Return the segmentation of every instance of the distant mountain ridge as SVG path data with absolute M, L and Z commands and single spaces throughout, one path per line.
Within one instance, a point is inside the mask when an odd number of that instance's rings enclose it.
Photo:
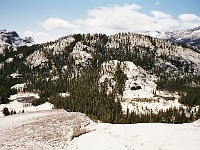
M 33 39 L 30 37 L 21 38 L 16 31 L 7 31 L 5 28 L 4 30 L 0 30 L 0 52 L 7 47 L 11 46 L 14 47 L 27 46 L 31 46 L 35 43 Z
M 192 29 L 184 30 L 180 30 L 168 31 L 161 33 L 158 31 L 148 31 L 143 34 L 147 35 L 163 39 L 168 40 L 172 42 L 179 43 L 183 43 L 192 45 L 198 47 L 199 50 L 200 48 L 200 26 Z

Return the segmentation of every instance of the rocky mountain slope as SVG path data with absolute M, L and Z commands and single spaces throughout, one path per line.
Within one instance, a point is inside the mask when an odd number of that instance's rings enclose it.
M 18 32 L 13 31 L 9 32 L 11 31 L 4 30 L 0 30 L 0 53 L 3 53 L 3 51 L 6 47 L 10 48 L 9 47 L 11 48 L 12 47 L 16 49 L 16 47 L 22 46 L 27 45 L 25 46 L 30 46 L 34 44 L 34 42 L 32 38 L 30 37 L 21 38 L 17 33 Z
M 168 31 L 161 33 L 157 31 L 153 32 L 146 32 L 145 34 L 155 37 L 160 38 L 171 41 L 172 42 L 174 42 L 184 44 L 188 44 L 198 47 L 199 51 L 200 49 L 200 27 L 196 27 L 196 28 L 185 30 L 180 30 Z
M 165 40 L 143 35 L 131 33 L 120 33 L 108 36 L 103 34 L 76 34 L 63 37 L 53 42 L 36 45 L 29 47 L 20 47 L 14 52 L 8 52 L 4 55 L 0 55 L 0 77 L 4 82 L 1 83 L 1 101 L 3 101 L 11 95 L 16 93 L 18 89 L 10 88 L 17 84 L 24 84 L 23 92 L 38 92 L 40 97 L 35 104 L 48 101 L 54 104 L 56 108 L 63 108 L 72 111 L 78 111 L 83 112 L 99 120 L 107 122 L 127 122 L 131 123 L 141 121 L 141 115 L 137 121 L 131 118 L 138 114 L 147 115 L 146 118 L 151 118 L 147 121 L 151 121 L 181 123 L 180 119 L 171 112 L 177 112 L 177 114 L 184 114 L 181 118 L 184 123 L 189 119 L 193 120 L 198 118 L 197 112 L 200 104 L 198 93 L 200 82 L 200 53 L 196 48 L 189 45 L 182 46 L 178 44 Z M 69 98 L 60 96 L 60 93 L 69 93 Z M 163 111 L 169 113 L 165 115 L 165 120 L 162 119 Z M 127 113 L 132 113 L 132 116 L 122 116 Z M 160 115 L 154 117 L 151 113 Z M 167 118 L 167 115 L 173 115 Z

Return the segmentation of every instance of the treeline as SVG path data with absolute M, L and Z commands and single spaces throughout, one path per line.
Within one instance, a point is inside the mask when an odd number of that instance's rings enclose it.
M 98 83 L 99 75 L 95 70 L 91 70 L 86 74 L 82 74 L 79 76 L 70 80 L 70 84 L 68 88 L 68 92 L 70 93 L 70 96 L 65 98 L 60 96 L 56 93 L 49 98 L 48 101 L 52 103 L 53 103 L 56 108 L 63 108 L 68 111 L 73 111 L 82 112 L 94 119 L 103 121 L 104 122 L 112 122 L 110 123 L 118 122 L 117 120 L 123 115 L 120 102 L 117 100 L 115 101 L 116 97 L 114 93 L 107 95 L 105 91 L 100 91 L 98 88 Z M 102 83 L 100 86 L 104 86 Z M 103 90 L 106 87 L 102 87 Z
M 158 113 L 153 113 L 151 109 L 151 111 L 144 114 L 139 114 L 135 112 L 129 113 L 131 114 L 127 113 L 127 115 L 123 118 L 126 119 L 121 122 L 123 123 L 169 123 L 178 124 L 192 122 L 200 118 L 200 109 L 194 111 L 190 109 L 189 110 L 182 108 L 170 108 L 166 110 L 159 110 Z
M 5 107 L 2 112 L 5 116 L 12 115 L 16 114 L 16 111 L 14 110 L 8 111 L 10 110 L 6 107 Z
M 177 91 L 181 96 L 180 102 L 189 105 L 189 106 L 200 105 L 199 98 L 200 98 L 198 85 L 200 84 L 200 76 L 194 75 L 193 65 L 183 61 L 179 58 L 173 58 L 164 52 L 160 55 L 157 54 L 157 49 L 163 46 L 158 47 L 157 40 L 148 36 L 138 36 L 138 38 L 148 39 L 154 47 L 140 45 L 132 46 L 131 38 L 126 35 L 124 39 L 121 34 L 114 40 L 103 34 L 96 34 L 91 36 L 90 34 L 78 34 L 72 35 L 76 40 L 63 49 L 59 49 L 55 54 L 51 51 L 54 51 L 56 47 L 50 49 L 52 44 L 56 44 L 59 40 L 54 43 L 50 43 L 39 45 L 35 45 L 31 47 L 21 47 L 16 51 L 6 51 L 5 56 L 0 55 L 1 62 L 9 58 L 13 58 L 13 62 L 5 62 L 3 67 L 0 71 L 0 92 L 1 102 L 6 103 L 10 95 L 16 93 L 16 90 L 12 90 L 9 88 L 18 83 L 26 83 L 26 87 L 23 91 L 35 92 L 39 93 L 40 99 L 33 101 L 33 105 L 38 105 L 48 101 L 54 104 L 56 108 L 63 108 L 69 111 L 77 111 L 85 113 L 93 118 L 104 122 L 119 123 L 157 122 L 180 123 L 185 122 L 189 122 L 197 118 L 199 113 L 195 113 L 191 116 L 182 110 L 180 109 L 170 109 L 165 112 L 161 111 L 156 114 L 153 113 L 139 114 L 127 110 L 127 114 L 123 113 L 120 103 L 119 95 L 123 93 L 125 82 L 127 78 L 118 64 L 113 79 L 116 83 L 115 87 L 113 86 L 113 90 L 109 95 L 107 92 L 107 85 L 110 84 L 108 79 L 103 83 L 99 83 L 101 64 L 104 62 L 112 60 L 118 60 L 119 62 L 130 61 L 139 66 L 145 69 L 148 73 L 157 75 L 158 78 L 157 85 L 158 90 L 166 90 L 174 92 Z M 84 50 L 91 54 L 92 58 L 86 66 L 84 66 L 80 63 L 75 65 L 76 58 L 71 57 L 70 54 L 73 50 L 77 42 L 81 42 L 85 45 Z M 27 59 L 25 58 L 37 50 L 42 51 L 48 61 L 34 67 L 25 63 Z M 178 68 L 175 72 L 166 73 L 166 68 L 158 64 L 161 59 L 163 62 L 168 61 Z M 10 77 L 10 74 L 15 72 L 22 75 L 18 78 L 14 78 Z M 59 93 L 64 93 L 69 92 L 70 96 L 66 98 L 59 96 Z M 112 42 L 117 43 L 115 47 L 108 47 Z M 171 52 L 174 51 L 165 45 L 163 48 L 167 49 Z
M 180 77 L 180 75 L 177 75 L 173 76 L 168 73 L 163 73 L 159 78 L 157 82 L 157 89 L 160 90 L 167 90 L 173 92 L 178 92 L 179 96 L 180 94 L 179 102 L 188 106 L 196 106 L 200 105 L 200 76 L 190 75 L 185 75 L 184 77 Z
M 165 111 L 161 110 L 157 113 L 153 113 L 152 110 L 142 114 L 138 112 L 131 112 L 127 109 L 127 113 L 123 113 L 120 101 L 117 96 L 119 91 L 121 91 L 120 86 L 110 94 L 107 94 L 105 89 L 107 88 L 107 81 L 100 84 L 98 89 L 98 84 L 99 74 L 94 70 L 87 71 L 88 72 L 70 80 L 70 83 L 68 83 L 68 91 L 70 95 L 66 97 L 63 97 L 56 92 L 46 99 L 46 95 L 40 95 L 40 99 L 33 101 L 33 105 L 40 104 L 46 101 L 48 101 L 53 104 L 54 104 L 55 108 L 60 108 L 69 111 L 81 112 L 86 114 L 95 120 L 101 120 L 102 122 L 115 123 L 151 123 L 155 122 L 168 123 L 174 123 L 176 124 L 181 123 L 192 122 L 200 117 L 200 109 L 195 110 L 189 109 L 186 110 L 182 108 L 170 108 Z M 119 69 L 116 73 L 121 71 Z M 59 82 L 62 83 L 64 82 Z
M 81 112 L 86 114 L 90 117 L 95 120 L 100 120 L 104 122 L 121 124 L 146 123 L 169 123 L 178 124 L 192 122 L 195 120 L 200 119 L 200 109 L 195 110 L 193 111 L 191 110 L 189 111 L 182 108 L 170 108 L 165 111 L 160 109 L 158 113 L 153 113 L 152 110 L 143 114 L 142 114 L 138 112 L 129 112 L 128 108 L 126 113 L 122 112 L 120 103 L 118 100 L 117 102 L 113 101 L 113 97 L 110 95 L 107 96 L 106 94 L 102 95 L 104 93 L 100 93 L 101 95 L 100 99 L 98 101 L 98 96 L 94 98 L 94 96 L 92 99 L 83 97 L 83 99 L 76 97 L 74 100 L 73 96 L 72 96 L 65 98 L 59 97 L 59 96 L 51 98 L 49 101 L 54 104 L 56 108 L 63 108 L 68 111 L 75 111 Z
M 2 65 L 0 68 L 0 104 L 4 104 L 9 102 L 9 96 L 17 93 L 17 91 L 16 89 L 12 89 L 10 88 L 16 84 L 27 82 L 25 77 L 29 74 L 31 75 L 31 73 L 30 69 L 28 69 L 29 67 L 24 64 L 26 57 L 32 53 L 40 47 L 39 45 L 35 45 L 31 47 L 24 46 L 20 47 L 19 47 L 17 51 L 14 51 L 11 47 L 11 49 L 6 48 L 5 50 L 5 54 L 0 54 L 0 62 Z M 21 76 L 14 77 L 10 75 L 14 73 L 17 73 Z M 11 61 L 3 62 L 8 59 L 11 58 Z
M 179 100 L 180 103 L 185 104 L 191 106 L 200 105 L 200 87 L 188 87 L 184 90 L 185 91 L 181 93 L 181 96 Z

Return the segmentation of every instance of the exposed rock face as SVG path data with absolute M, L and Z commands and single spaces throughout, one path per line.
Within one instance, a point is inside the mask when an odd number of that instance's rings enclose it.
M 200 51 L 200 26 L 192 29 L 185 30 L 181 30 L 167 31 L 163 33 L 157 32 L 159 31 L 151 32 L 147 32 L 143 33 L 146 35 L 150 35 L 151 36 L 160 38 L 168 40 L 172 42 L 181 43 L 189 44 L 195 46 L 197 46 Z
M 69 141 L 71 141 L 74 137 L 78 137 L 82 134 L 89 132 L 93 123 L 85 114 L 74 112 L 67 112 L 63 110 L 53 110 L 51 111 L 43 111 L 18 115 L 11 116 L 5 117 L 3 121 L 1 119 L 0 122 L 1 131 L 0 136 L 0 145 L 1 149 L 27 149 L 31 150 L 40 149 L 59 149 L 61 148 L 66 149 Z M 5 125 L 7 118 L 12 121 L 16 121 L 14 126 L 12 123 Z M 17 120 L 13 117 L 19 118 L 19 120 Z M 23 120 L 21 118 L 29 118 Z
M 11 45 L 11 46 L 15 46 L 17 47 L 25 45 L 29 46 L 33 44 L 34 42 L 32 38 L 30 37 L 21 38 L 18 34 L 18 33 L 14 31 L 0 30 L 0 41 L 3 42 L 4 42 Z
M 25 46 L 25 45 L 27 46 L 31 46 L 35 43 L 33 39 L 30 37 L 21 38 L 18 34 L 17 32 L 13 31 L 7 31 L 5 28 L 4 30 L 0 30 L 0 54 L 3 53 L 4 53 L 5 48 L 7 48 L 11 49 L 11 47 L 13 47 L 15 51 L 16 47 Z

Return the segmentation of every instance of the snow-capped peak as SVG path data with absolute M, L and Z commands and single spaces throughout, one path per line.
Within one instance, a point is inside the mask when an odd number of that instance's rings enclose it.
M 147 35 L 154 37 L 156 37 L 160 35 L 162 33 L 158 31 L 147 31 L 142 34 Z
M 30 37 L 21 38 L 16 31 L 7 31 L 5 28 L 4 30 L 0 30 L 0 53 L 3 53 L 3 51 L 6 47 L 10 47 L 11 46 L 15 48 L 18 47 L 23 46 L 27 45 L 25 46 L 30 46 L 34 44 L 34 40 Z
M 200 26 L 192 29 L 184 30 L 181 29 L 181 30 L 166 31 L 162 33 L 161 33 L 157 31 L 148 31 L 142 34 L 147 35 L 149 35 L 150 36 L 159 38 L 168 40 L 172 42 L 181 43 L 189 44 L 194 46 L 198 46 L 196 47 L 200 48 Z

